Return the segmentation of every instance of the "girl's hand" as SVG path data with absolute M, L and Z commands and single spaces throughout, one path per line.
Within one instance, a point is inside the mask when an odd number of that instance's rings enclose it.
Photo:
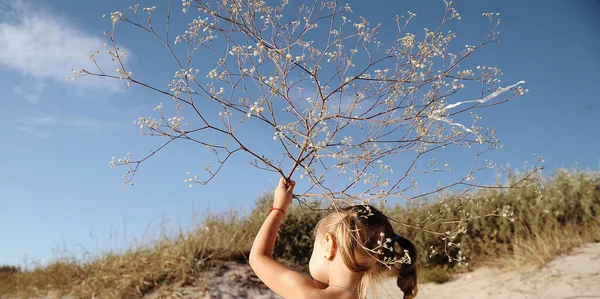
M 293 190 L 295 186 L 295 181 L 290 180 L 288 185 L 284 178 L 280 178 L 278 185 L 274 192 L 274 200 L 273 207 L 287 211 L 288 207 L 292 203 L 293 195 Z

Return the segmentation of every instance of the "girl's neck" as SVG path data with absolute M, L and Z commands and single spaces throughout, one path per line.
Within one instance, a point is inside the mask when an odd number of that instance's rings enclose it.
M 358 286 L 359 286 L 363 276 L 363 273 L 359 273 L 352 271 L 346 267 L 346 265 L 342 262 L 340 257 L 340 261 L 336 261 L 334 260 L 330 268 L 329 275 L 329 286 L 333 286 L 341 289 L 345 289 L 348 291 L 354 292 L 354 294 L 358 294 Z
M 357 295 L 358 295 L 358 290 L 354 290 L 346 287 L 333 284 L 328 285 L 331 287 L 337 287 L 342 289 L 350 293 L 350 294 Z

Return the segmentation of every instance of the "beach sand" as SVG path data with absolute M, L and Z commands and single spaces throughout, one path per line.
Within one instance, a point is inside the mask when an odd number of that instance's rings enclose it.
M 467 299 L 504 298 L 518 299 L 525 298 L 561 299 L 592 298 L 600 298 L 600 243 L 593 243 L 573 250 L 570 254 L 558 257 L 545 265 L 536 267 L 527 267 L 517 271 L 506 271 L 490 268 L 481 268 L 469 273 L 459 275 L 450 281 L 442 284 L 427 283 L 419 286 L 418 299 L 432 299 L 455 298 Z M 144 299 L 179 298 L 281 298 L 264 287 L 252 273 L 247 265 L 231 263 L 225 265 L 220 269 L 207 273 L 207 278 L 196 282 L 194 286 L 178 287 L 166 287 L 144 297 Z M 378 287 L 379 299 L 402 298 L 402 292 L 395 286 L 395 280 L 387 280 Z
M 461 274 L 450 281 L 442 284 L 422 284 L 417 298 L 430 299 L 458 298 L 465 299 L 505 298 L 516 299 L 534 298 L 551 299 L 600 298 L 600 243 L 586 245 L 574 250 L 568 255 L 557 257 L 552 261 L 540 267 L 529 267 L 516 271 L 502 271 L 498 269 L 482 268 L 469 273 Z M 382 287 L 380 298 L 401 298 L 401 294 L 397 290 L 394 281 L 388 281 Z

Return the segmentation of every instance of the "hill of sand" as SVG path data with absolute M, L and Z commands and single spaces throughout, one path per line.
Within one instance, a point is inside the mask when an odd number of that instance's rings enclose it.
M 558 257 L 552 261 L 540 267 L 528 267 L 518 271 L 505 272 L 497 269 L 485 268 L 478 269 L 470 273 L 463 274 L 446 283 L 440 284 L 422 284 L 417 298 L 430 299 L 456 298 L 467 299 L 503 298 L 518 299 L 530 298 L 551 299 L 600 298 L 600 243 L 586 245 L 574 250 L 568 255 Z M 394 285 L 391 281 L 384 285 L 382 290 L 383 298 L 399 298 L 397 291 L 393 290 Z
M 540 267 L 529 267 L 516 271 L 502 271 L 498 269 L 486 268 L 481 268 L 469 273 L 459 275 L 449 282 L 441 284 L 421 284 L 417 299 L 433 299 L 456 298 L 466 299 L 505 298 L 515 299 L 528 298 L 558 299 L 593 298 L 600 298 L 600 243 L 595 243 L 573 250 L 570 254 L 558 257 L 552 261 Z M 246 265 L 231 263 L 207 273 L 207 278 L 196 282 L 194 286 L 178 287 L 166 287 L 145 297 L 144 299 L 177 298 L 281 298 L 264 287 L 252 272 Z M 395 285 L 395 280 L 389 280 L 381 284 L 378 289 L 380 299 L 402 298 L 402 293 Z

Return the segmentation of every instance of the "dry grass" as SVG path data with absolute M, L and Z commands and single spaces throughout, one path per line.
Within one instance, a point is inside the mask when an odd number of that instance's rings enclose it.
M 222 215 L 207 215 L 194 231 L 169 238 L 163 237 L 156 240 L 150 245 L 133 248 L 121 254 L 107 254 L 86 262 L 63 258 L 45 266 L 26 271 L 13 267 L 0 267 L 0 295 L 28 297 L 52 292 L 58 295 L 68 294 L 80 298 L 89 298 L 95 295 L 105 298 L 139 298 L 161 286 L 170 285 L 186 285 L 198 280 L 206 269 L 223 261 L 236 261 L 245 262 L 255 235 L 270 204 L 269 195 L 257 201 L 255 209 L 248 216 L 233 212 Z M 467 232 L 456 237 L 454 243 L 461 243 L 461 247 L 451 247 L 448 252 L 455 253 L 459 250 L 469 257 L 468 261 L 475 267 L 488 265 L 517 268 L 527 265 L 544 263 L 552 258 L 586 242 L 600 241 L 600 174 L 578 171 L 561 171 L 544 182 L 543 198 L 539 196 L 533 188 L 482 191 L 467 202 L 458 201 L 442 207 L 431 207 L 446 211 L 467 211 L 473 215 L 487 215 L 497 207 L 508 205 L 513 206 L 516 222 L 511 222 L 501 217 L 475 218 L 466 223 Z M 300 269 L 307 264 L 311 252 L 313 228 L 320 216 L 316 213 L 295 211 L 287 215 L 274 253 L 283 261 Z M 421 255 L 421 281 L 443 282 L 451 278 L 451 274 L 461 269 L 454 263 L 449 263 L 445 254 L 438 254 L 429 259 L 427 250 L 431 247 L 443 247 L 444 241 L 440 237 L 398 225 L 398 231 L 412 239 L 423 251 Z M 423 225 L 427 213 L 422 209 L 409 206 L 398 206 L 388 210 L 391 217 L 414 225 Z M 440 213 L 442 220 L 453 220 L 457 212 Z M 437 223 L 435 229 L 444 229 L 444 224 Z
M 235 260 L 248 254 L 252 239 L 252 232 L 245 230 L 247 220 L 233 213 L 227 215 L 217 216 L 211 215 L 207 216 L 200 227 L 193 233 L 181 233 L 175 238 L 162 238 L 156 241 L 150 246 L 134 248 L 122 254 L 107 254 L 86 263 L 67 259 L 57 260 L 46 266 L 29 271 L 23 271 L 11 275 L 10 280 L 1 280 L 0 285 L 0 294 L 11 294 L 23 296 L 36 296 L 51 290 L 59 295 L 70 294 L 76 297 L 86 298 L 100 294 L 104 297 L 123 298 L 138 298 L 149 292 L 158 286 L 170 283 L 186 284 L 192 281 L 215 260 Z
M 224 261 L 238 261 L 246 264 L 253 240 L 261 225 L 271 200 L 269 196 L 258 200 L 254 211 L 247 216 L 234 212 L 218 215 L 207 214 L 194 231 L 187 233 L 182 232 L 174 238 L 162 237 L 156 240 L 149 245 L 133 248 L 121 254 L 106 254 L 90 261 L 84 262 L 66 258 L 59 259 L 45 266 L 27 272 L 15 267 L 0 267 L 0 295 L 9 295 L 26 297 L 43 295 L 51 292 L 59 296 L 69 295 L 79 298 L 89 298 L 93 296 L 100 296 L 104 298 L 139 298 L 161 286 L 170 284 L 188 285 L 202 277 L 201 273 L 210 267 L 215 267 Z M 320 217 L 316 214 L 305 215 L 298 210 L 286 218 L 281 229 L 283 242 L 277 244 L 275 253 L 291 266 L 309 263 L 304 253 L 308 247 L 312 248 L 312 229 Z M 284 245 L 293 244 L 297 246 Z
M 515 269 L 530 265 L 541 265 L 553 258 L 585 243 L 600 241 L 600 174 L 575 170 L 570 172 L 560 171 L 553 176 L 544 180 L 541 197 L 533 186 L 523 188 L 483 190 L 467 201 L 456 201 L 443 206 L 431 205 L 431 211 L 453 211 L 440 213 L 436 223 L 432 226 L 426 221 L 428 213 L 420 208 L 410 207 L 396 207 L 390 211 L 391 217 L 416 226 L 433 228 L 438 231 L 452 230 L 452 225 L 441 224 L 445 221 L 455 221 L 457 214 L 484 215 L 493 213 L 496 208 L 510 206 L 514 212 L 514 223 L 503 217 L 494 216 L 479 218 L 475 217 L 464 224 L 465 233 L 460 234 L 452 241 L 461 245 L 446 247 L 450 256 L 456 256 L 459 250 L 466 256 L 471 268 L 483 266 L 492 266 Z M 453 262 L 448 265 L 448 257 L 444 252 L 446 241 L 442 237 L 398 225 L 396 230 L 415 241 L 424 251 L 420 261 L 430 277 L 436 277 L 432 270 L 447 272 L 446 266 L 453 272 L 466 271 Z M 438 253 L 431 258 L 428 251 L 433 246 Z

